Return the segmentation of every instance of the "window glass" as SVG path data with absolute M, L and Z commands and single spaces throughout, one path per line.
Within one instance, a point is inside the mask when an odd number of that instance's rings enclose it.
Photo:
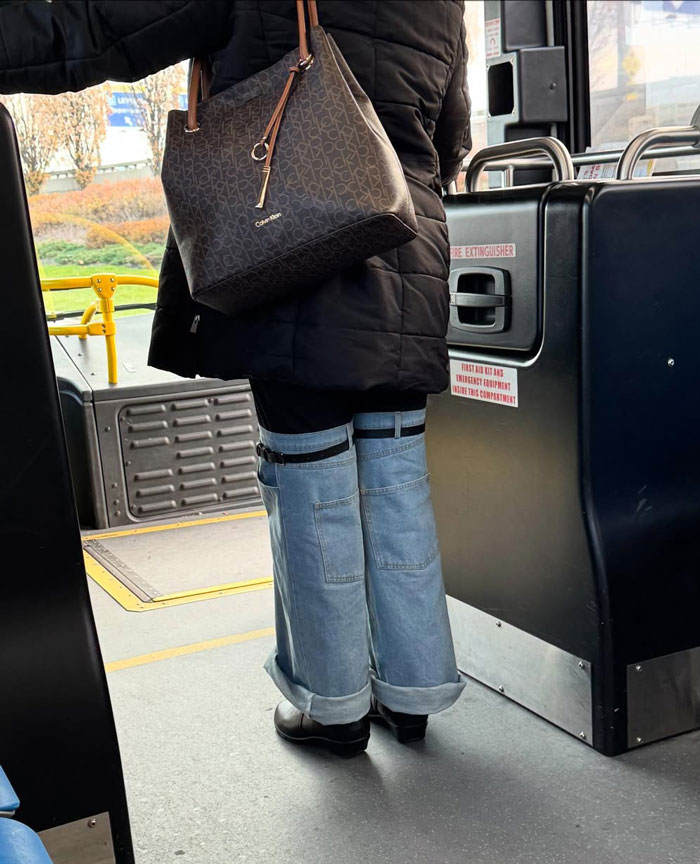
M 168 225 L 167 211 L 159 177 L 168 110 L 185 105 L 186 64 L 180 64 L 134 84 L 109 83 L 80 92 L 49 96 L 31 94 L 3 97 L 15 121 L 28 194 L 41 280 L 107 273 L 156 277 L 162 256 Z M 96 299 L 92 289 L 44 292 L 48 316 L 81 311 Z M 114 299 L 116 306 L 155 302 L 155 287 L 120 284 Z
M 471 118 L 472 148 L 471 153 L 467 158 L 467 163 L 471 155 L 487 145 L 487 89 L 484 22 L 484 0 L 466 0 L 464 17 L 468 55 L 468 82 L 471 100 Z M 464 191 L 465 176 L 463 172 L 458 179 L 458 189 Z
M 622 146 L 639 133 L 652 127 L 689 124 L 700 100 L 700 0 L 588 0 L 588 13 L 592 143 L 595 149 Z
M 467 37 L 468 59 L 468 80 L 472 104 L 472 114 L 471 119 L 473 143 L 472 152 L 476 152 L 487 145 L 487 88 L 484 25 L 484 3 L 480 0 L 468 0 L 465 4 L 465 21 Z

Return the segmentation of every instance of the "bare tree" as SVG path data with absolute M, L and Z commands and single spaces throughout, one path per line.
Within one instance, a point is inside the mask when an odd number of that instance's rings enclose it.
M 178 95 L 184 84 L 184 73 L 180 66 L 176 65 L 152 75 L 133 85 L 133 89 L 146 136 L 151 152 L 151 169 L 154 175 L 158 175 L 162 166 L 168 112 L 178 104 Z
M 77 92 L 64 93 L 56 98 L 54 124 L 61 144 L 67 151 L 75 167 L 75 178 L 80 188 L 84 188 L 93 180 L 100 162 L 100 149 L 106 135 L 109 110 L 108 91 L 105 84 Z
M 60 144 L 54 127 L 55 103 L 52 97 L 34 94 L 19 94 L 3 98 L 14 120 L 27 190 L 30 195 L 37 194 L 43 185 L 48 167 Z

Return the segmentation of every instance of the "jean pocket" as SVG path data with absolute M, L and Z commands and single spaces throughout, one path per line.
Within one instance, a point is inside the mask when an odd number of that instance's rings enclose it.
M 274 463 L 271 463 L 261 457 L 258 457 L 257 466 L 257 478 L 260 486 L 277 487 L 277 478 L 276 467 Z
M 429 478 L 427 474 L 419 479 L 395 486 L 362 490 L 362 506 L 373 553 L 379 569 L 404 570 L 415 570 L 424 569 L 437 557 L 439 550 L 435 521 L 430 494 Z
M 358 491 L 350 497 L 329 502 L 315 503 L 314 510 L 316 527 L 323 560 L 326 581 L 331 583 L 359 581 L 364 578 L 364 553 Z
M 258 462 L 257 477 L 259 490 L 266 510 L 270 518 L 278 505 L 278 491 L 275 466 L 259 457 Z

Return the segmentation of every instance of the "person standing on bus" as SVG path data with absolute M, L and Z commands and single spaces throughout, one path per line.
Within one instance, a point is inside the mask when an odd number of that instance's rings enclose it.
M 285 697 L 274 715 L 277 732 L 291 742 L 318 742 L 347 757 L 367 747 L 371 716 L 388 724 L 402 742 L 423 738 L 428 716 L 452 706 L 465 686 L 455 661 L 427 472 L 424 435 L 427 394 L 443 391 L 449 382 L 447 347 L 449 245 L 440 188 L 455 178 L 470 145 L 463 0 L 318 1 L 320 23 L 332 36 L 372 102 L 401 160 L 417 214 L 420 235 L 407 245 L 342 271 L 313 291 L 254 313 L 230 317 L 192 302 L 175 241 L 170 234 L 163 262 L 148 363 L 186 377 L 250 378 L 260 423 L 259 480 L 269 519 L 275 570 L 276 648 L 265 667 Z M 50 3 L 34 0 L 0 6 L 0 93 L 74 91 L 109 80 L 134 81 L 192 56 L 210 56 L 213 72 L 213 95 L 275 63 L 298 43 L 294 0 L 90 0 Z

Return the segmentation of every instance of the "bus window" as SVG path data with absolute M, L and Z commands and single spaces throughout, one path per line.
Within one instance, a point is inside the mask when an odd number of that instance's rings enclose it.
M 484 25 L 484 3 L 470 1 L 465 4 L 465 21 L 467 36 L 468 58 L 468 80 L 472 104 L 471 126 L 473 143 L 472 152 L 476 152 L 487 145 L 487 90 L 485 48 Z
M 471 122 L 472 144 L 471 155 L 487 145 L 487 90 L 484 23 L 484 3 L 473 0 L 466 0 L 464 16 L 468 57 L 468 83 L 471 100 Z M 464 171 L 459 177 L 457 183 L 459 192 L 465 190 L 465 176 Z
M 22 94 L 5 98 L 16 125 L 27 188 L 41 281 L 102 273 L 156 278 L 162 256 L 168 225 L 166 205 L 159 177 L 168 110 L 185 106 L 186 64 L 180 64 L 134 84 L 111 82 L 79 92 L 52 96 Z M 96 298 L 91 288 L 44 292 L 48 318 L 64 317 L 69 313 L 81 313 Z M 156 299 L 154 286 L 121 283 L 114 298 L 116 307 L 131 307 L 117 314 L 136 314 Z
M 629 3 L 618 0 L 588 0 L 588 15 L 591 117 L 592 149 L 610 149 L 624 144 L 644 130 L 658 126 L 688 125 L 700 101 L 700 55 L 697 50 L 700 33 L 700 2 L 696 0 L 635 0 Z M 685 167 L 686 160 L 663 160 L 663 167 Z

